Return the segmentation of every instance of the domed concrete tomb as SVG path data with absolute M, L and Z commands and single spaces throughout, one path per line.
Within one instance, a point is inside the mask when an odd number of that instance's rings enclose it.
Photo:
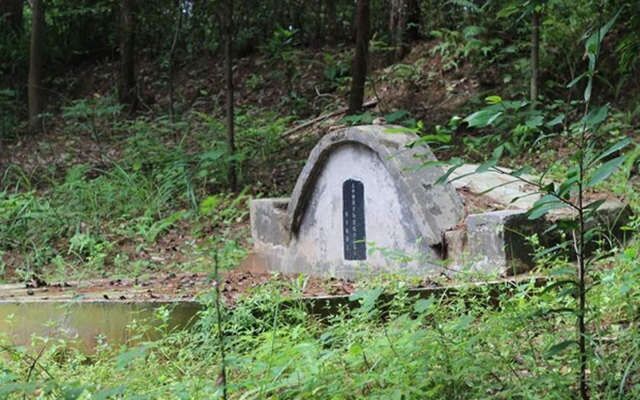
M 290 199 L 263 199 L 251 201 L 251 218 L 255 252 L 270 269 L 289 273 L 300 272 L 349 278 L 380 271 L 395 271 L 421 275 L 439 269 L 444 256 L 443 240 L 445 232 L 460 223 L 464 215 L 463 202 L 450 184 L 435 184 L 443 172 L 439 167 L 423 166 L 426 161 L 434 161 L 435 157 L 427 146 L 415 144 L 417 136 L 405 133 L 389 133 L 389 127 L 375 125 L 346 128 L 325 136 L 312 151 L 298 179 Z
M 554 210 L 541 219 L 529 220 L 527 212 L 540 197 L 534 186 L 526 183 L 539 179 L 529 175 L 525 181 L 509 175 L 509 169 L 500 168 L 500 172 L 484 170 L 477 165 L 464 164 L 449 176 L 449 182 L 436 183 L 445 172 L 434 163 L 435 157 L 427 146 L 416 141 L 418 137 L 390 127 L 376 125 L 347 128 L 326 135 L 313 149 L 295 185 L 291 198 L 252 200 L 250 208 L 254 251 L 252 260 L 274 271 L 336 277 L 351 279 L 384 272 L 423 276 L 469 270 L 502 276 L 526 271 L 534 265 L 532 241 L 528 240 L 535 234 L 541 244 L 551 246 L 560 240 L 549 228 L 560 220 L 576 218 L 568 209 Z M 605 231 L 620 236 L 620 228 L 628 219 L 630 212 L 628 207 L 616 199 L 598 196 L 593 199 L 606 198 L 597 211 L 597 222 Z

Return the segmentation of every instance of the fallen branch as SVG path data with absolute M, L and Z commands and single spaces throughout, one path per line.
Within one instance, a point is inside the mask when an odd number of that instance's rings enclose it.
M 347 106 L 330 113 L 322 115 L 306 122 L 288 130 L 283 133 L 281 137 L 285 139 L 291 136 L 295 133 L 308 127 L 313 126 L 327 119 L 340 115 L 345 114 L 348 110 Z M 363 104 L 363 108 L 367 109 L 375 106 L 378 104 L 378 100 L 371 100 Z

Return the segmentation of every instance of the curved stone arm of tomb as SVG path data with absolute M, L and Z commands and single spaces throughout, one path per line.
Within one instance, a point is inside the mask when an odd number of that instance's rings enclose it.
M 397 190 L 409 211 L 407 217 L 413 219 L 426 243 L 430 245 L 438 245 L 442 243 L 443 232 L 452 228 L 461 221 L 464 215 L 464 206 L 458 194 L 450 184 L 435 184 L 444 173 L 441 168 L 433 166 L 424 166 L 425 161 L 435 160 L 435 157 L 427 145 L 408 146 L 415 142 L 418 137 L 410 133 L 389 133 L 388 128 L 397 128 L 378 124 L 345 128 L 331 133 L 322 138 L 312 151 L 297 181 L 287 208 L 287 222 L 290 233 L 295 236 L 298 232 L 306 209 L 317 180 L 330 156 L 338 147 L 351 144 L 364 146 L 377 155 L 393 179 Z

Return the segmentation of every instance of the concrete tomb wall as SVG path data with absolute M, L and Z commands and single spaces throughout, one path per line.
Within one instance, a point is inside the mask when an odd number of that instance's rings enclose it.
M 287 273 L 301 272 L 350 278 L 382 271 L 396 271 L 412 274 L 422 274 L 439 271 L 443 256 L 442 241 L 445 231 L 455 226 L 463 216 L 463 203 L 451 185 L 435 185 L 436 180 L 444 173 L 439 167 L 420 167 L 427 160 L 436 160 L 427 146 L 408 146 L 418 138 L 411 134 L 385 132 L 388 128 L 381 126 L 365 126 L 344 129 L 324 137 L 313 150 L 299 178 L 287 206 L 286 217 L 283 212 L 284 200 L 260 200 L 252 203 L 252 226 L 256 253 L 260 254 L 269 268 Z
M 536 233 L 544 241 L 558 241 L 545 233 L 550 225 L 559 219 L 574 217 L 561 210 L 550 213 L 547 219 L 530 221 L 525 214 L 539 196 L 532 187 L 504 174 L 493 172 L 474 173 L 479 166 L 465 165 L 450 176 L 451 183 L 437 183 L 443 172 L 428 146 L 416 143 L 417 136 L 379 125 L 346 128 L 329 134 L 315 146 L 297 180 L 291 198 L 257 199 L 251 202 L 250 212 L 254 252 L 253 259 L 274 271 L 338 277 L 351 279 L 376 273 L 387 272 L 424 276 L 471 269 L 491 274 L 506 275 L 525 271 L 533 266 L 532 248 L 527 238 Z M 612 198 L 600 207 L 600 216 L 618 226 L 628 217 L 628 207 Z
M 378 155 L 369 148 L 358 143 L 347 143 L 332 151 L 314 185 L 310 198 L 303 212 L 297 233 L 291 238 L 291 249 L 285 262 L 296 272 L 300 265 L 308 265 L 313 273 L 327 273 L 345 277 L 366 269 L 376 270 L 388 266 L 388 261 L 382 251 L 374 249 L 391 249 L 404 254 L 420 254 L 425 258 L 430 258 L 428 264 L 435 264 L 442 256 L 424 241 L 415 221 L 411 217 L 411 213 Z M 403 268 L 417 268 L 416 261 L 396 266 Z

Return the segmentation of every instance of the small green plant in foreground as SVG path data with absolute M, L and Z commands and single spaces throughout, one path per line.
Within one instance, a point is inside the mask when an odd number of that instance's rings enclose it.
M 586 82 L 584 93 L 584 111 L 581 118 L 570 126 L 563 134 L 566 141 L 572 145 L 573 152 L 564 179 L 559 185 L 540 179 L 533 181 L 526 177 L 527 167 L 513 171 L 507 171 L 497 166 L 506 145 L 500 145 L 495 149 L 491 158 L 477 168 L 476 172 L 491 171 L 511 176 L 537 188 L 543 195 L 533 206 L 529 213 L 529 219 L 539 219 L 552 210 L 566 208 L 572 212 L 573 219 L 559 221 L 552 228 L 562 232 L 563 237 L 567 238 L 566 248 L 571 248 L 578 265 L 575 270 L 565 267 L 563 272 L 557 272 L 548 288 L 560 287 L 559 296 L 570 298 L 562 308 L 552 311 L 576 316 L 576 333 L 574 338 L 563 338 L 549 348 L 549 354 L 555 355 L 576 346 L 576 367 L 578 379 L 578 393 L 583 400 L 590 399 L 590 373 L 599 363 L 596 351 L 597 339 L 589 323 L 592 314 L 599 311 L 589 304 L 588 292 L 599 283 L 593 276 L 593 265 L 596 260 L 609 256 L 603 245 L 597 245 L 597 251 L 590 251 L 588 247 L 607 236 L 605 224 L 598 219 L 598 209 L 607 200 L 588 201 L 587 196 L 588 191 L 601 184 L 626 162 L 627 156 L 621 153 L 632 141 L 626 137 L 602 151 L 598 150 L 598 127 L 605 122 L 609 113 L 609 106 L 592 107 L 592 91 L 601 42 L 617 19 L 617 15 L 585 39 L 585 53 L 588 60 L 588 70 L 569 85 L 574 86 L 584 78 Z M 471 126 L 487 127 L 504 115 L 522 108 L 514 102 L 504 102 L 497 96 L 488 99 L 492 105 L 467 117 L 466 121 Z M 458 162 L 443 177 L 444 181 L 458 166 Z

